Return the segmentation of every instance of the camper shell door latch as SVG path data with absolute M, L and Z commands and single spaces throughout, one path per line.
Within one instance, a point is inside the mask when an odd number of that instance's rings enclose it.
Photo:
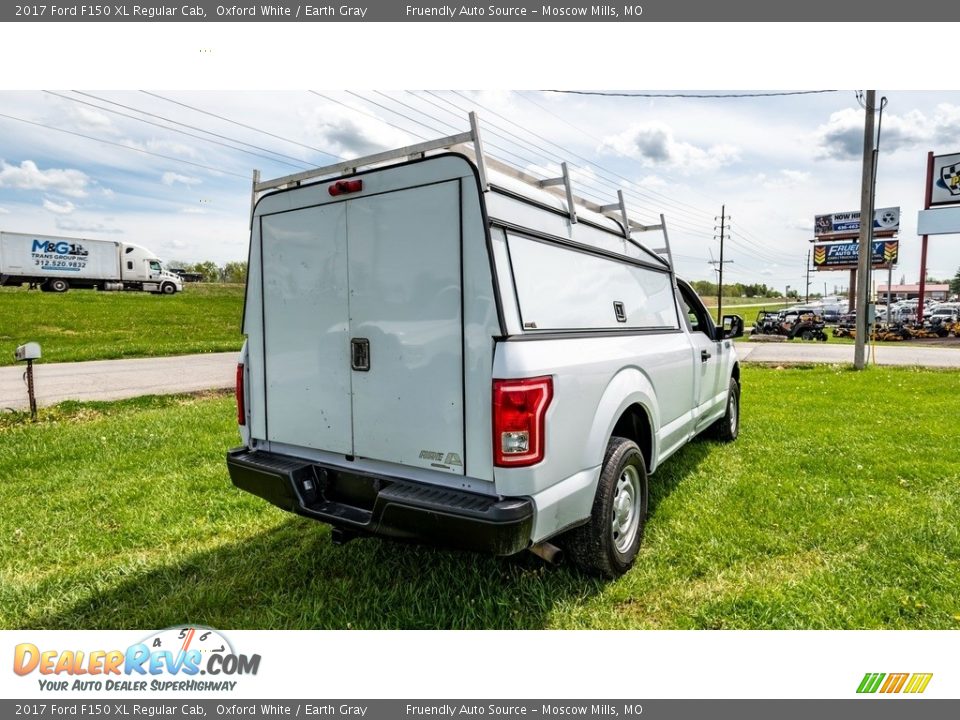
M 354 371 L 370 371 L 370 346 L 369 339 L 363 338 L 351 338 L 351 366 Z

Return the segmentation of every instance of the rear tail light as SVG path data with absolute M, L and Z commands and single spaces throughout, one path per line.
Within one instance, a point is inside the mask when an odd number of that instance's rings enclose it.
M 245 426 L 245 393 L 244 370 L 244 363 L 237 364 L 235 388 L 237 411 L 237 421 L 239 426 Z
M 496 466 L 505 467 L 530 466 L 544 459 L 545 416 L 553 395 L 553 385 L 551 376 L 513 380 L 493 380 L 493 406 L 494 462 Z
M 338 181 L 329 186 L 328 191 L 331 196 L 337 196 L 361 191 L 363 187 L 363 181 L 360 179 L 355 179 L 353 180 L 346 180 Z

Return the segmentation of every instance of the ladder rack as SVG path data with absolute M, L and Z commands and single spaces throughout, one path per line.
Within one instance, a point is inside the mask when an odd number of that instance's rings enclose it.
M 628 214 L 622 189 L 617 191 L 617 203 L 603 205 L 575 194 L 566 161 L 561 163 L 561 175 L 554 178 L 542 179 L 485 154 L 477 114 L 469 112 L 469 131 L 369 155 L 268 180 L 261 181 L 258 169 L 253 171 L 251 202 L 251 226 L 255 206 L 262 194 L 275 189 L 296 187 L 358 172 L 362 168 L 371 168 L 400 160 L 419 159 L 436 150 L 453 150 L 472 156 L 477 167 L 482 191 L 489 191 L 487 168 L 565 199 L 571 224 L 577 222 L 576 205 L 612 219 L 622 226 L 624 238 L 633 245 L 660 258 L 669 269 L 675 283 L 674 265 L 664 215 L 660 214 L 660 224 L 647 225 L 631 219 Z M 649 248 L 633 237 L 634 233 L 662 231 L 663 247 Z

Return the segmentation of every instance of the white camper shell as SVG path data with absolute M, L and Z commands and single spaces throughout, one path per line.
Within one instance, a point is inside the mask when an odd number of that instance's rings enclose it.
M 566 170 L 557 180 L 539 181 L 483 156 L 475 118 L 472 133 L 256 185 L 243 327 L 247 338 L 237 372 L 238 419 L 244 445 L 227 453 L 233 483 L 287 510 L 334 525 L 335 539 L 374 534 L 510 555 L 528 548 L 547 555 L 557 539 L 581 566 L 612 577 L 627 570 L 636 556 L 647 507 L 647 475 L 691 438 L 709 427 L 725 440 L 735 439 L 739 425 L 739 369 L 731 337 L 742 333 L 742 320 L 730 315 L 718 329 L 690 287 L 675 279 L 669 261 L 636 240 L 647 233 L 666 243 L 664 226 L 644 227 L 628 220 L 622 198 L 606 208 L 575 199 Z

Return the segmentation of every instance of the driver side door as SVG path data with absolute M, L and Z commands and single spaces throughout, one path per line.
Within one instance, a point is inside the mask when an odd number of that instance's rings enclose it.
M 710 415 L 725 399 L 726 384 L 721 376 L 723 343 L 715 340 L 715 325 L 711 315 L 700 299 L 690 286 L 678 280 L 681 303 L 681 309 L 688 326 L 694 360 L 694 431 L 699 432 L 705 423 L 704 418 Z

